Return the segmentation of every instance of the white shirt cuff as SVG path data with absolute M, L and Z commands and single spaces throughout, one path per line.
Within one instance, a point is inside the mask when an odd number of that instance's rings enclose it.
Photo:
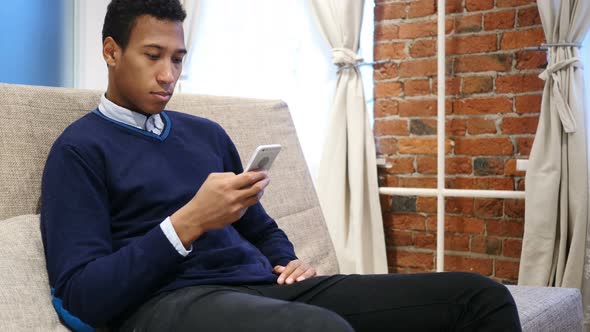
M 171 244 L 172 244 L 179 254 L 185 257 L 192 251 L 192 244 L 189 250 L 186 250 L 173 227 L 171 223 L 170 217 L 167 217 L 164 221 L 159 224 L 163 232 Z

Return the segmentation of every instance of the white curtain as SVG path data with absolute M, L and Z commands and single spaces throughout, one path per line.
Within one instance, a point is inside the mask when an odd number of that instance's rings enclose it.
M 526 177 L 525 229 L 518 284 L 529 285 L 554 286 L 584 288 L 585 316 L 588 312 L 589 299 L 590 257 L 586 252 L 589 240 L 588 231 L 589 190 L 587 148 L 584 103 L 584 87 L 579 47 L 562 46 L 567 43 L 581 44 L 590 27 L 590 2 L 586 0 L 538 0 L 537 2 L 547 42 L 563 44 L 549 48 L 549 59 L 547 68 L 540 76 L 545 82 L 539 124 L 530 156 Z
M 181 81 L 180 90 L 182 93 L 182 82 L 189 79 L 189 70 L 192 60 L 194 51 L 195 39 L 197 34 L 198 24 L 200 21 L 200 8 L 201 0 L 180 0 L 182 5 L 186 12 L 187 16 L 183 23 L 183 27 L 185 36 L 185 45 L 188 51 L 185 57 L 183 67 L 183 72 L 181 76 Z
M 364 0 L 310 0 L 312 11 L 326 40 L 332 49 L 333 63 L 339 67 L 338 77 L 326 141 L 321 158 L 317 183 L 319 197 L 329 230 L 334 243 L 340 267 L 341 273 L 387 273 L 387 264 L 381 212 L 379 200 L 374 139 L 366 109 L 361 75 L 357 65 L 363 60 L 357 55 L 363 14 Z

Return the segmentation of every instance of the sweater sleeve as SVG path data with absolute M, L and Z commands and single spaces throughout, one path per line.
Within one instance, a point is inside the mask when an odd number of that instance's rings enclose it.
M 298 259 L 295 254 L 293 245 L 289 240 L 286 234 L 279 228 L 277 224 L 266 212 L 261 204 L 257 203 L 249 208 L 241 219 L 234 223 L 233 226 L 240 234 L 259 249 L 267 258 L 273 266 L 280 265 L 286 265 L 292 260 Z M 243 172 L 243 167 L 237 149 L 227 134 L 225 134 L 226 140 L 227 152 L 224 158 L 224 165 L 225 171 L 238 174 Z
M 104 326 L 133 306 L 142 302 L 164 282 L 165 278 L 180 265 L 183 259 L 170 243 L 160 227 L 155 227 L 142 236 L 136 237 L 117 251 L 113 250 L 108 196 L 104 168 L 98 160 L 85 158 L 81 151 L 70 145 L 56 143 L 50 152 L 43 175 L 42 188 L 41 226 L 50 284 L 57 312 L 66 323 L 72 319 L 96 327 Z

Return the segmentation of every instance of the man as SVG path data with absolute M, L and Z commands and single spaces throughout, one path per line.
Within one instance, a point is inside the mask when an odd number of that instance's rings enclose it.
M 486 278 L 466 273 L 404 275 L 346 276 L 342 275 L 317 277 L 314 268 L 297 259 L 291 243 L 258 202 L 270 180 L 265 172 L 243 172 L 238 154 L 231 140 L 219 125 L 205 119 L 164 110 L 182 70 L 182 61 L 186 53 L 182 24 L 185 14 L 178 0 L 113 0 L 108 8 L 103 29 L 103 55 L 109 70 L 109 84 L 98 108 L 76 121 L 57 139 L 48 156 L 42 184 L 42 232 L 54 305 L 64 323 L 77 331 L 105 327 L 126 331 L 352 331 L 404 330 L 520 331 L 515 303 L 506 288 Z

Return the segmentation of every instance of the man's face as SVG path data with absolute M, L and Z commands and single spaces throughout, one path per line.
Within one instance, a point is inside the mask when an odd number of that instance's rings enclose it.
M 182 23 L 177 21 L 163 20 L 147 15 L 143 15 L 137 18 L 131 32 L 128 44 L 124 51 L 109 37 L 103 45 L 103 52 L 109 68 L 109 87 L 107 91 L 107 98 L 118 105 L 140 113 L 155 114 L 162 111 L 171 97 L 178 79 L 182 71 L 182 61 L 186 53 Z

